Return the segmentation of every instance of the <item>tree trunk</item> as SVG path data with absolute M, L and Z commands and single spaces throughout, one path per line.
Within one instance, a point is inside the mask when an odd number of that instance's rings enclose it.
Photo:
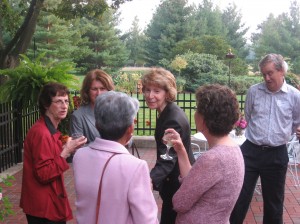
M 44 0 L 32 0 L 27 14 L 22 25 L 20 27 L 11 41 L 6 45 L 4 49 L 0 50 L 0 69 L 13 68 L 17 66 L 19 62 L 19 54 L 25 53 L 30 45 L 33 36 L 36 28 L 37 20 L 44 3 Z

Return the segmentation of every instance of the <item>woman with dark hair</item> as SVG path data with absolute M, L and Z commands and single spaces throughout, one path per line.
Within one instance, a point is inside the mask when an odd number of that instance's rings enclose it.
M 202 224 L 212 223 L 225 224 L 229 223 L 230 214 L 239 195 L 243 183 L 244 173 L 244 160 L 240 148 L 229 135 L 229 134 L 239 117 L 239 105 L 235 95 L 227 86 L 216 85 L 211 85 L 201 86 L 196 93 L 196 98 L 197 108 L 195 114 L 195 121 L 197 130 L 203 133 L 207 140 L 209 146 L 209 150 L 201 155 L 192 167 L 189 161 L 186 151 L 179 134 L 173 128 L 165 131 L 173 133 L 172 142 L 178 156 L 180 175 L 182 182 L 181 186 L 174 196 L 173 201 L 174 210 L 178 212 L 176 224 L 183 224 L 187 223 Z
M 66 117 L 68 111 L 69 101 L 68 89 L 64 85 L 57 83 L 49 83 L 44 86 L 41 91 L 38 99 L 41 118 L 30 128 L 24 141 L 24 156 L 22 185 L 20 205 L 26 215 L 27 220 L 29 224 L 63 224 L 72 218 L 72 213 L 64 184 L 64 178 L 63 174 L 69 167 L 65 159 L 79 147 L 86 143 L 86 138 L 83 137 L 73 140 L 70 137 L 63 146 L 60 139 L 61 133 L 57 130 L 59 122 Z
M 99 69 L 94 69 L 87 73 L 83 81 L 81 91 L 80 90 L 81 98 L 81 105 L 78 109 L 73 112 L 71 116 L 70 131 L 70 136 L 74 133 L 79 133 L 83 135 L 87 138 L 87 143 L 94 141 L 96 137 L 99 137 L 99 133 L 95 126 L 94 108 L 96 97 L 101 94 L 108 91 L 114 90 L 114 86 L 112 78 L 108 74 L 103 71 Z
M 189 122 L 184 111 L 175 103 L 177 93 L 176 86 L 176 81 L 173 74 L 165 69 L 161 68 L 152 68 L 149 72 L 142 77 L 142 90 L 147 104 L 150 109 L 156 109 L 158 113 L 158 117 L 156 121 L 155 136 L 157 151 L 157 161 L 150 173 L 154 190 L 158 190 L 163 202 L 160 223 L 163 224 L 171 224 L 175 223 L 176 213 L 173 209 L 172 200 L 173 195 L 178 189 L 180 185 L 178 178 L 179 174 L 178 160 L 175 152 L 173 148 L 170 149 L 170 153 L 172 157 L 172 160 L 165 160 L 160 157 L 166 153 L 166 146 L 162 140 L 165 130 L 169 128 L 175 129 L 181 136 L 190 164 L 195 161 L 191 148 L 191 134 Z

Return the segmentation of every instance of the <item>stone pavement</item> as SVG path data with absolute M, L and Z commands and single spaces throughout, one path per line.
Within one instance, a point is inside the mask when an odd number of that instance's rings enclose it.
M 18 205 L 19 205 L 20 194 L 22 178 L 22 173 L 21 164 L 8 170 L 7 172 L 15 177 L 16 181 L 13 181 L 13 186 L 8 188 L 4 186 L 3 192 L 4 196 L 9 196 L 10 200 L 13 204 L 13 209 L 15 212 L 15 214 L 8 217 L 5 221 L 0 223 L 15 224 L 27 224 L 26 219 L 24 214 Z M 289 172 L 287 176 L 286 187 L 284 213 L 284 224 L 300 224 L 300 187 L 295 187 L 293 180 Z M 255 193 L 251 203 L 251 206 L 247 214 L 244 224 L 258 224 L 262 223 L 262 216 L 263 207 L 262 196 L 256 193 Z M 75 195 L 73 177 L 73 172 L 70 168 L 65 174 L 65 183 L 70 201 L 73 211 L 75 218 Z M 139 153 L 142 159 L 147 161 L 150 169 L 154 166 L 156 158 L 156 153 L 154 147 L 150 148 L 139 148 Z M 161 200 L 156 192 L 153 192 L 158 205 L 160 212 L 161 208 Z M 67 224 L 75 224 L 78 222 L 74 219 Z

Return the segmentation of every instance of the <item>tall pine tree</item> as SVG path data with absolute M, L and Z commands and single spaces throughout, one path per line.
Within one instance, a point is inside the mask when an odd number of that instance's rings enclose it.
M 170 61 L 177 55 L 174 55 L 172 50 L 176 44 L 178 42 L 184 39 L 188 36 L 189 32 L 187 24 L 187 18 L 191 12 L 191 7 L 187 7 L 187 0 L 164 0 L 158 7 L 154 14 L 152 19 L 145 32 L 147 38 L 145 48 L 147 52 L 147 56 L 146 61 L 151 65 L 158 65 L 162 59 L 166 59 L 166 60 Z
M 131 51 L 130 52 L 128 64 L 133 66 L 144 65 L 146 61 L 145 60 L 145 49 L 144 47 L 145 37 L 142 31 L 139 27 L 139 22 L 138 17 L 135 17 L 131 27 L 128 33 L 124 35 L 125 37 L 125 41 L 127 49 Z

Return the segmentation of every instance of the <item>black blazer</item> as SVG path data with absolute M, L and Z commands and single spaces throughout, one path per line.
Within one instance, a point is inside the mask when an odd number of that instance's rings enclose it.
M 157 119 L 156 124 L 155 134 L 155 138 L 157 149 L 157 160 L 155 165 L 150 174 L 152 181 L 154 190 L 163 191 L 163 185 L 165 184 L 169 185 L 168 188 L 169 192 L 173 188 L 175 194 L 180 185 L 178 178 L 180 174 L 179 169 L 177 154 L 173 148 L 170 149 L 170 154 L 173 158 L 173 160 L 164 160 L 160 158 L 160 155 L 165 154 L 166 150 L 166 147 L 162 140 L 162 138 L 166 129 L 171 128 L 175 129 L 180 135 L 184 145 L 187 151 L 191 164 L 193 164 L 195 160 L 191 148 L 191 132 L 189 122 L 184 111 L 180 107 L 174 103 L 168 103 Z

